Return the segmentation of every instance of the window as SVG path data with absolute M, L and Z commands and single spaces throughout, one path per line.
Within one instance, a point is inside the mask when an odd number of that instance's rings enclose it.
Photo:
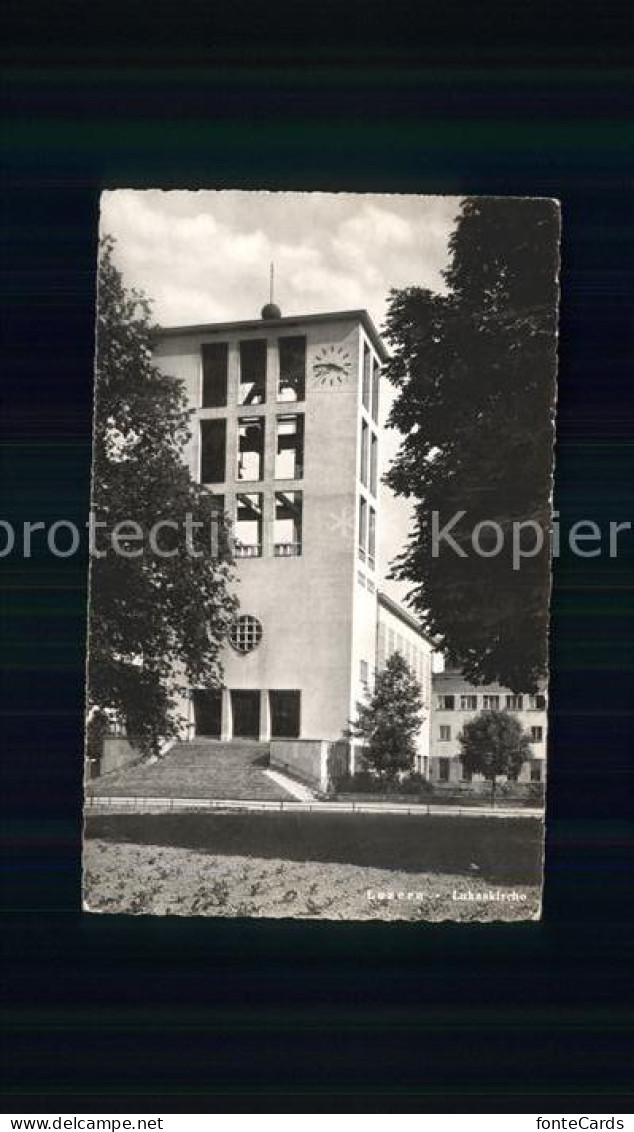
M 367 561 L 370 569 L 375 569 L 376 538 L 376 513 L 374 508 L 370 506 L 368 509 L 368 556 Z
M 517 711 L 522 710 L 523 704 L 523 699 L 522 695 L 506 695 L 506 710 Z
M 296 557 L 302 554 L 302 492 L 296 491 L 275 493 L 275 502 L 274 552 L 276 557 Z
M 438 759 L 438 777 L 441 782 L 449 782 L 450 760 L 443 757 Z
M 369 412 L 370 408 L 371 388 L 371 354 L 368 345 L 364 343 L 363 352 L 363 369 L 362 392 L 362 399 L 363 405 Z
M 500 695 L 483 695 L 483 706 L 484 710 L 496 711 L 499 710 L 500 704 Z
M 454 710 L 455 706 L 455 695 L 439 695 L 438 700 L 438 710 Z
M 366 556 L 367 534 L 367 503 L 362 496 L 359 500 L 359 519 L 358 546 L 359 556 L 361 560 L 365 562 Z
M 369 668 L 367 660 L 360 660 L 360 681 L 367 689 L 369 681 Z
M 251 615 L 240 615 L 233 623 L 230 630 L 230 641 L 235 650 L 241 653 L 248 653 L 258 646 L 262 638 L 262 626 L 258 619 Z
M 227 406 L 228 354 L 228 344 L 224 342 L 204 343 L 201 348 L 202 362 L 202 408 Z
M 236 557 L 260 557 L 262 552 L 262 494 L 238 494 L 236 502 L 235 549 Z
M 263 478 L 264 441 L 265 433 L 265 422 L 263 417 L 255 417 L 251 418 L 241 418 L 238 422 L 238 465 L 237 478 L 241 481 L 256 481 Z
M 519 770 L 510 770 L 507 776 L 507 782 L 517 782 L 519 775 Z
M 303 475 L 304 425 L 303 414 L 278 417 L 277 422 L 277 442 L 275 468 L 275 479 L 301 479 Z
M 473 775 L 471 771 L 466 769 L 462 766 L 461 774 L 462 780 L 467 783 L 471 783 Z
M 305 396 L 306 344 L 306 337 L 286 337 L 278 339 L 279 368 L 278 401 L 303 401 Z
M 362 571 L 359 570 L 357 573 L 357 580 L 359 584 L 362 588 L 366 588 L 366 580 L 365 576 Z
M 395 637 L 393 629 L 388 629 L 388 657 L 392 655 L 395 650 Z
M 446 742 L 451 740 L 451 727 L 447 725 L 441 725 L 439 729 L 439 737 L 440 741 Z
M 545 696 L 542 693 L 537 695 L 530 695 L 528 698 L 528 706 L 529 710 L 545 710 L 546 706 Z
M 200 483 L 222 483 L 225 479 L 226 445 L 226 420 L 200 420 Z
M 262 404 L 266 401 L 266 360 L 267 344 L 265 339 L 253 339 L 240 342 L 239 346 L 240 354 L 240 378 L 238 396 L 239 404 L 249 405 Z
M 477 695 L 461 695 L 460 700 L 460 709 L 464 711 L 477 711 Z
M 378 478 L 378 440 L 376 435 L 372 434 L 370 444 L 370 490 L 375 497 L 377 496 Z
M 372 374 L 372 416 L 374 421 L 378 423 L 379 417 L 379 402 L 380 380 L 380 366 L 378 360 L 374 358 Z
M 541 743 L 543 740 L 543 728 L 540 726 L 532 726 L 530 729 L 531 742 L 537 743 Z
M 368 458 L 369 428 L 367 423 L 363 421 L 361 427 L 361 442 L 360 465 L 360 478 L 362 483 L 366 488 L 368 485 Z
M 530 781 L 534 783 L 540 783 L 542 780 L 542 768 L 541 763 L 537 762 L 532 762 L 530 768 Z

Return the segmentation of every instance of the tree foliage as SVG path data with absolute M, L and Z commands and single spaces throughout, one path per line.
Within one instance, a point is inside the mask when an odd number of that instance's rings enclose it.
M 498 682 L 518 692 L 535 691 L 547 668 L 547 635 L 550 576 L 549 537 L 553 456 L 559 214 L 554 201 L 485 198 L 465 200 L 450 244 L 451 262 L 446 274 L 447 294 L 437 294 L 416 286 L 391 292 L 386 334 L 394 353 L 385 370 L 397 393 L 388 423 L 405 437 L 385 480 L 396 494 L 413 500 L 415 519 L 410 539 L 393 566 L 393 577 L 412 584 L 410 600 L 428 633 L 440 639 L 449 659 L 474 683 Z M 537 521 L 546 535 L 543 550 L 513 570 L 511 555 L 513 522 Z M 478 522 L 494 520 L 504 533 L 503 553 L 482 558 L 473 551 L 472 534 Z M 461 510 L 466 513 L 449 532 L 468 557 L 460 557 L 444 542 L 432 556 L 432 514 L 436 511 L 440 530 Z M 480 543 L 486 554 L 496 544 L 492 528 L 482 528 Z M 527 529 L 521 539 L 525 550 L 532 549 L 536 535 Z
M 415 740 L 421 726 L 421 689 L 400 653 L 396 652 L 391 655 L 383 669 L 377 674 L 374 690 L 367 703 L 359 706 L 357 719 L 351 728 L 351 733 L 364 741 L 363 757 L 368 770 L 387 784 L 394 782 L 401 772 L 412 770 L 417 749 Z
M 237 605 L 228 588 L 231 576 L 227 530 L 211 496 L 193 481 L 182 455 L 190 434 L 190 413 L 182 383 L 163 374 L 152 362 L 153 328 L 149 303 L 143 295 L 127 290 L 113 259 L 114 241 L 102 240 L 98 281 L 98 294 L 92 510 L 97 528 L 90 577 L 88 705 L 114 710 L 125 723 L 129 737 L 145 752 L 157 752 L 161 740 L 177 733 L 179 721 L 176 708 L 178 693 L 187 684 L 217 685 L 221 680 L 220 651 Z M 122 522 L 117 541 L 123 553 L 114 553 L 110 536 Z M 170 555 L 155 553 L 148 538 L 153 527 L 156 546 Z M 190 538 L 184 532 L 188 514 L 191 518 Z M 138 524 L 142 538 L 129 525 Z M 164 520 L 174 526 L 155 527 Z
M 461 761 L 465 772 L 482 774 L 491 784 L 492 798 L 494 802 L 497 776 L 505 775 L 514 778 L 519 772 L 523 763 L 531 758 L 532 748 L 529 736 L 523 732 L 521 724 L 517 717 L 507 712 L 489 710 L 481 712 L 465 724 L 458 738 L 461 746 Z

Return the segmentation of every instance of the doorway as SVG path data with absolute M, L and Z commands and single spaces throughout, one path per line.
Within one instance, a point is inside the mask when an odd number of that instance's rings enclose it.
M 194 690 L 193 697 L 195 728 L 196 736 L 220 739 L 221 735 L 222 703 L 222 692 L 219 688 L 214 690 Z
M 260 691 L 240 690 L 232 690 L 231 695 L 233 722 L 233 738 L 242 738 L 259 739 L 260 731 Z

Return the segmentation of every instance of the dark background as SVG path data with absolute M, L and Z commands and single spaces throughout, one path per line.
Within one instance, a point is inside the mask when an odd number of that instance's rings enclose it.
M 54 559 L 40 549 L 28 560 L 2 558 L 2 725 L 5 820 L 3 954 L 8 1007 L 4 1059 L 11 1111 L 139 1112 L 259 1108 L 407 1107 L 422 1111 L 627 1111 L 628 953 L 631 941 L 628 745 L 632 731 L 632 536 L 625 536 L 618 560 L 561 557 L 554 569 L 549 805 L 545 910 L 541 925 L 459 927 L 132 919 L 83 915 L 79 912 L 83 680 L 85 652 L 86 558 Z M 99 191 L 104 187 L 227 187 L 549 195 L 563 201 L 563 241 L 556 504 L 566 525 L 585 517 L 601 523 L 631 518 L 632 383 L 627 298 L 631 291 L 631 108 L 626 5 L 483 6 L 361 3 L 275 6 L 255 2 L 168 4 L 9 4 L 9 32 L 2 49 L 4 83 L 2 315 L 2 517 L 14 523 L 87 518 L 89 490 L 95 262 Z

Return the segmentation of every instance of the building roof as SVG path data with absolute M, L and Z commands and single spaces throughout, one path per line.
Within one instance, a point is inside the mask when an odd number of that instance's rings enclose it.
M 225 332 L 239 330 L 252 330 L 264 327 L 271 328 L 291 329 L 301 324 L 353 320 L 361 322 L 367 334 L 384 363 L 389 359 L 389 354 L 368 312 L 363 309 L 290 316 L 268 319 L 257 319 L 215 323 L 164 327 L 159 327 L 155 336 L 160 338 Z
M 434 648 L 438 645 L 422 628 L 415 616 L 390 597 L 383 591 L 379 590 L 377 595 L 378 603 L 385 608 L 415 632 Z

